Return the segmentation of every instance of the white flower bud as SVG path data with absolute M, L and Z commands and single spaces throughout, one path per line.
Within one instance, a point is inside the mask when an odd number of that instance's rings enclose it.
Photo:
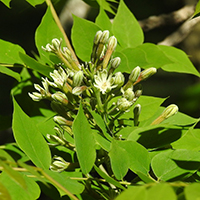
M 83 78 L 83 71 L 79 70 L 81 71 L 76 72 L 73 77 L 73 86 L 80 86 L 82 82 Z
M 136 80 L 137 82 L 138 77 L 139 77 L 141 72 L 141 68 L 138 66 L 134 68 L 129 76 L 129 79 L 133 84 Z

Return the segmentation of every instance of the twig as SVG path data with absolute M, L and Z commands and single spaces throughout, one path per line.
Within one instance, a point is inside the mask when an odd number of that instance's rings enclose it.
M 50 7 L 53 17 L 58 27 L 63 35 L 65 42 L 67 47 L 71 52 L 76 64 L 77 64 L 78 67 L 79 63 L 75 53 L 72 47 L 66 34 L 63 28 L 56 12 L 52 4 L 51 0 L 46 0 L 47 5 Z
M 179 43 L 184 40 L 193 29 L 194 26 L 199 22 L 200 22 L 200 17 L 197 17 L 197 18 L 190 20 L 188 20 L 180 26 L 178 30 L 173 33 L 165 38 L 164 40 L 158 43 L 160 45 L 173 46 Z
M 188 5 L 176 11 L 172 12 L 168 14 L 162 14 L 158 16 L 150 16 L 149 18 L 139 21 L 139 23 L 142 29 L 146 32 L 150 30 L 155 29 L 155 28 L 164 26 L 169 25 L 174 25 L 179 24 L 185 21 L 191 17 L 194 12 L 195 6 L 193 5 Z

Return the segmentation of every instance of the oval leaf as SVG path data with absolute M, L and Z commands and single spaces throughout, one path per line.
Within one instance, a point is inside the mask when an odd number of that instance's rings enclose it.
M 114 19 L 112 28 L 113 32 L 119 43 L 122 48 L 133 47 L 135 47 L 143 43 L 144 38 L 142 29 L 134 16 L 131 12 L 127 7 L 123 1 L 124 0 L 121 0 L 118 9 L 118 11 Z
M 90 56 L 92 52 L 93 42 L 96 32 L 101 29 L 98 26 L 91 22 L 84 19 L 82 19 L 76 16 L 73 16 L 74 22 L 72 29 L 72 33 L 71 38 L 72 36 L 72 42 L 76 52 L 77 56 L 83 61 L 90 61 Z
M 90 125 L 85 115 L 81 104 L 79 108 L 79 111 L 73 123 L 72 129 L 74 134 L 75 145 L 78 158 L 82 171 L 85 174 L 89 173 L 92 168 L 96 158 L 95 142 Z
M 24 151 L 31 160 L 36 166 L 44 169 L 48 169 L 50 165 L 51 161 L 51 155 L 50 150 L 47 143 L 36 127 L 36 125 L 23 111 L 17 103 L 13 97 L 14 106 L 13 123 L 13 130 L 15 139 L 20 148 Z

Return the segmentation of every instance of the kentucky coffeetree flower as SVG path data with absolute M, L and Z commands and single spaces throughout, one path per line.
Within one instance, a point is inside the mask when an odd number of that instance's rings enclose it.
M 99 89 L 102 93 L 103 94 L 110 92 L 112 89 L 117 87 L 118 86 L 114 84 L 114 78 L 113 80 L 112 75 L 109 75 L 108 77 L 108 73 L 106 69 L 102 70 L 104 71 L 97 71 L 97 75 L 94 75 L 94 79 L 95 81 L 94 86 Z

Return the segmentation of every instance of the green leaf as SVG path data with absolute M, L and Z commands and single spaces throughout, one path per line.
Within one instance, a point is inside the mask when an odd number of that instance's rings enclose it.
M 154 115 L 160 106 L 165 100 L 167 98 L 163 98 L 148 96 L 143 95 L 137 100 L 137 104 L 141 104 L 142 110 L 141 108 L 141 113 L 139 117 L 139 121 L 143 121 L 149 118 Z
M 20 55 L 19 53 L 21 59 L 23 60 L 24 64 L 28 66 L 30 68 L 37 71 L 38 72 L 47 77 L 50 77 L 49 73 L 53 71 L 53 69 L 46 65 L 44 65 L 38 62 L 34 59 L 25 54 L 20 53 Z
M 101 28 L 101 30 L 109 30 L 110 33 L 111 31 L 111 29 L 112 25 L 109 18 L 106 13 L 103 9 L 104 8 L 100 7 L 100 11 L 98 16 L 96 17 L 95 24 Z
M 48 52 L 44 52 L 46 51 L 42 50 L 42 46 L 44 46 L 44 47 L 49 43 L 51 43 L 52 39 L 56 38 L 58 39 L 62 39 L 64 42 L 63 37 L 63 36 L 54 20 L 49 7 L 48 7 L 46 12 L 41 22 L 36 31 L 35 36 L 36 46 L 39 52 L 39 54 L 42 59 L 44 63 L 42 64 L 49 63 L 51 66 L 53 61 L 53 63 L 58 63 L 60 62 L 58 58 L 54 55 Z
M 28 178 L 28 177 L 22 174 L 21 175 L 24 180 L 26 184 L 26 189 L 21 188 L 16 182 L 12 180 L 9 175 L 3 172 L 0 177 L 0 182 L 2 182 L 5 187 L 9 190 L 10 195 L 12 199 L 13 200 L 17 200 L 21 199 L 26 200 L 35 200 L 39 198 L 40 194 L 40 189 L 38 185 L 32 178 Z
M 9 76 L 13 77 L 14 78 L 19 82 L 21 81 L 21 79 L 20 75 L 16 72 L 15 72 L 4 66 L 1 66 L 0 64 L 0 72 Z
M 115 14 L 115 13 L 112 9 L 112 5 L 107 2 L 108 1 L 118 3 L 116 2 L 118 1 L 113 0 L 109 0 L 105 1 L 107 0 L 96 0 L 100 6 L 100 9 L 102 6 L 103 9 L 108 11 L 109 12 L 113 14 Z
M 147 198 L 147 191 L 145 187 L 141 186 L 132 186 L 130 187 L 119 195 L 115 200 L 146 200 Z
M 195 75 L 199 77 L 200 77 L 200 74 L 196 69 L 192 63 L 189 59 L 187 55 L 181 50 L 174 47 L 162 46 L 158 46 L 160 50 L 164 52 L 168 59 L 172 61 L 172 63 L 170 64 L 168 64 L 162 67 L 162 69 L 166 71 L 173 72 L 186 73 Z
M 165 46 L 159 45 L 155 45 L 150 43 L 146 43 L 133 48 L 126 48 L 120 51 L 121 52 L 116 52 L 115 54 L 120 56 L 120 54 L 124 55 L 121 57 L 122 61 L 120 65 L 118 70 L 120 70 L 124 72 L 130 73 L 131 70 L 137 66 L 141 66 L 140 67 L 145 69 L 150 67 L 161 68 L 166 71 L 172 72 L 185 73 L 192 74 L 200 77 L 199 73 L 193 65 L 186 54 L 181 50 L 174 47 Z
M 193 15 L 193 18 L 198 17 L 199 17 L 200 13 L 200 2 L 199 0 L 196 6 L 195 11 Z
M 95 132 L 93 133 L 96 143 L 97 141 L 97 145 L 98 143 L 102 148 L 108 152 L 109 150 L 110 152 L 110 145 L 111 145 L 110 141 L 109 141 L 102 136 L 97 132 Z
M 163 152 L 158 154 L 154 156 L 151 162 L 151 164 L 154 174 L 159 178 L 157 179 L 165 181 L 174 180 L 180 180 L 181 178 L 185 178 L 192 175 L 197 170 L 190 167 L 191 163 L 183 162 L 175 162 L 171 157 L 173 151 L 166 151 L 168 152 Z M 194 167 L 196 168 L 196 164 Z M 193 162 L 192 164 L 194 164 Z
M 176 194 L 175 193 L 173 189 L 169 184 L 165 183 L 159 184 L 161 183 L 157 184 L 148 189 L 147 193 L 147 197 L 149 197 L 145 200 L 170 200 L 168 199 L 173 200 L 177 200 Z
M 112 178 L 106 174 L 95 165 L 94 166 L 94 167 L 97 173 L 109 183 L 113 184 L 114 185 L 119 188 L 123 189 L 124 191 L 125 187 L 124 187 L 117 181 Z
M 95 141 L 92 132 L 92 130 L 86 117 L 83 110 L 82 105 L 80 105 L 78 114 L 73 123 L 72 129 L 74 134 L 75 145 L 77 153 L 77 155 L 82 171 L 85 174 L 89 173 L 93 166 L 96 158 Z
M 23 64 L 19 56 L 19 52 L 24 53 L 25 53 L 23 49 L 18 45 L 2 40 L 0 40 L 0 47 L 1 45 L 0 52 L 0 64 L 13 64 L 17 63 L 19 64 Z
M 182 131 L 181 127 L 176 127 L 163 124 L 160 125 L 140 127 L 136 129 L 133 129 L 131 133 L 129 135 L 127 139 L 127 140 L 131 140 L 136 141 L 141 144 L 146 148 L 152 149 L 155 148 L 164 147 L 162 146 L 168 145 L 177 140 L 181 137 L 182 133 Z
M 120 147 L 120 142 L 118 141 L 113 140 L 111 144 L 111 149 L 109 153 L 109 155 L 111 162 L 111 167 L 115 176 L 118 180 L 122 180 L 124 176 L 125 176 L 128 171 L 129 165 L 129 156 L 127 154 L 126 150 Z
M 99 27 L 92 22 L 85 20 L 73 15 L 74 21 L 74 23 L 72 29 L 72 33 L 71 38 L 72 36 L 72 42 L 76 52 L 77 56 L 83 61 L 90 61 L 90 56 L 92 52 L 93 42 L 96 32 L 100 30 L 100 27 Z
M 184 192 L 186 199 L 187 200 L 199 200 L 200 194 L 200 189 L 199 191 L 200 183 L 193 183 L 189 185 L 190 186 L 185 187 Z
M 137 172 L 142 172 L 140 173 L 148 174 L 149 169 L 150 165 L 150 158 L 148 152 L 143 146 L 138 143 L 134 141 L 119 141 L 118 144 L 118 146 L 122 148 L 126 151 L 126 155 L 128 155 L 129 159 L 129 168 L 134 172 L 137 174 Z
M 198 162 L 200 166 L 200 152 L 192 151 L 193 150 L 181 149 L 177 149 L 179 150 L 175 150 L 171 153 L 170 158 L 177 161 L 189 161 L 187 162 L 191 161 Z M 192 168 L 195 166 L 190 167 Z
M 0 159 L 4 160 L 5 158 L 8 163 L 9 161 L 10 166 L 16 166 L 15 161 L 11 156 L 11 155 L 6 152 L 5 150 L 1 149 L 0 150 Z
M 3 2 L 9 9 L 10 7 L 10 1 L 12 0 L 1 0 L 1 2 Z
M 26 0 L 27 2 L 33 6 L 35 6 L 39 4 L 41 4 L 45 2 L 45 0 Z
M 26 183 L 24 179 L 20 173 L 14 170 L 9 166 L 6 164 L 1 160 L 0 159 L 0 164 L 3 168 L 3 170 L 13 181 L 14 182 L 21 188 L 25 190 L 27 189 L 27 187 Z
M 23 111 L 17 103 L 13 97 L 14 106 L 13 123 L 13 130 L 15 139 L 20 148 L 23 150 L 36 166 L 44 169 L 48 169 L 50 165 L 51 161 L 51 155 L 50 150 L 47 143 L 36 127 L 36 125 Z
M 173 143 L 172 142 L 172 147 L 175 149 L 184 149 L 196 151 L 200 151 L 200 129 L 189 129 L 181 138 Z
M 3 200 L 12 200 L 8 190 L 10 189 L 8 189 L 3 185 L 4 184 L 0 182 L 0 199 Z
M 75 180 L 71 180 L 67 172 L 63 172 L 59 173 L 47 170 L 44 171 L 50 176 L 50 177 L 56 181 L 70 192 L 73 194 L 78 194 L 82 193 L 84 189 L 84 185 Z M 63 193 L 64 192 L 60 192 L 62 196 Z M 51 183 L 54 184 L 53 180 Z
M 135 47 L 143 43 L 144 38 L 142 30 L 139 24 L 132 13 L 131 12 L 127 7 L 123 1 L 124 0 L 121 0 L 119 5 L 117 13 L 114 19 L 112 27 L 113 33 L 117 39 L 119 43 L 122 48 L 133 47 Z

